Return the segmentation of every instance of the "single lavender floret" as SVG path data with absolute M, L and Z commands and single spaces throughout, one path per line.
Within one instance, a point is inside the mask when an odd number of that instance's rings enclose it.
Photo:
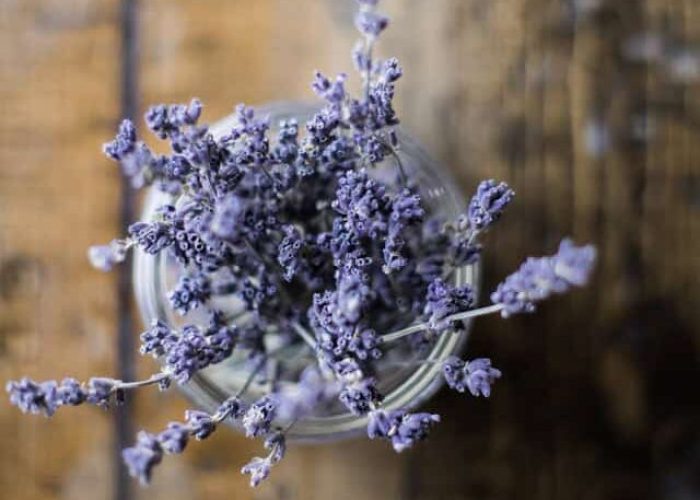
M 549 297 L 553 294 L 564 293 L 574 286 L 582 286 L 587 282 L 594 266 L 596 254 L 593 246 L 589 245 L 577 247 L 569 240 L 565 238 L 560 245 L 558 253 L 552 256 L 536 258 L 528 258 L 517 271 L 506 278 L 491 295 L 492 303 L 504 306 L 500 314 L 505 318 L 513 314 L 534 312 L 536 308 L 536 303 Z
M 364 237 L 377 238 L 386 233 L 388 224 L 389 201 L 385 185 L 369 177 L 365 169 L 358 171 L 348 171 L 339 178 L 336 198 L 332 203 L 333 209 L 344 216 L 344 227 L 358 237 Z
M 124 261 L 125 259 L 128 248 L 128 244 L 126 241 L 116 239 L 106 245 L 99 245 L 91 246 L 88 251 L 88 259 L 94 268 L 104 271 L 111 271 L 115 265 Z
M 497 183 L 492 179 L 481 182 L 478 187 L 477 192 L 470 201 L 468 209 L 468 218 L 471 229 L 478 231 L 486 229 L 498 220 L 507 206 L 514 197 L 514 192 L 505 182 Z
M 256 487 L 269 476 L 272 466 L 282 460 L 286 452 L 286 442 L 284 434 L 280 432 L 276 432 L 269 435 L 265 440 L 264 445 L 266 449 L 270 450 L 268 456 L 264 457 L 255 457 L 248 463 L 241 468 L 241 473 L 250 475 L 250 486 Z
M 312 88 L 316 94 L 332 104 L 339 105 L 344 99 L 346 95 L 345 86 L 347 75 L 343 74 L 338 75 L 335 81 L 332 82 L 318 71 L 315 74 L 312 84 Z
M 265 439 L 264 447 L 270 451 L 268 458 L 273 465 L 279 462 L 284 458 L 286 451 L 286 440 L 284 434 L 281 432 L 274 432 Z
M 417 413 L 413 414 L 400 410 L 393 410 L 389 411 L 381 410 L 373 410 L 369 415 L 368 427 L 367 429 L 369 439 L 380 438 L 390 440 L 395 451 L 400 452 L 412 446 L 417 442 L 426 438 L 428 433 L 435 423 L 440 421 L 439 415 L 427 413 Z
M 241 468 L 241 474 L 250 474 L 250 483 L 251 487 L 256 487 L 269 476 L 272 465 L 267 458 L 255 457 Z
M 360 11 L 355 18 L 355 24 L 358 30 L 365 35 L 371 37 L 378 37 L 387 27 L 389 22 L 389 18 L 371 11 Z
M 171 328 L 162 321 L 158 319 L 154 319 L 150 328 L 142 333 L 140 337 L 141 343 L 140 352 L 145 355 L 149 354 L 156 358 L 162 356 L 167 352 L 171 345 L 177 342 L 177 336 Z
M 172 373 L 175 379 L 181 384 L 186 383 L 198 371 L 203 369 L 212 364 L 215 357 L 219 359 L 221 358 L 212 347 L 200 328 L 194 325 L 188 325 L 183 328 L 181 335 L 177 339 L 177 341 L 169 345 L 165 354 L 165 361 L 168 368 Z M 230 354 L 227 345 L 226 353 Z
M 243 416 L 242 421 L 243 426 L 248 437 L 258 437 L 267 433 L 270 429 L 273 420 L 276 416 L 276 410 L 277 404 L 275 400 L 272 396 L 268 395 L 261 398 L 250 406 Z
M 245 413 L 245 404 L 238 396 L 232 396 L 220 404 L 216 412 L 217 418 L 224 420 L 228 418 L 237 419 Z
M 460 287 L 454 287 L 445 283 L 442 279 L 437 278 L 429 285 L 425 305 L 424 312 L 431 331 L 438 333 L 442 333 L 450 329 L 461 329 L 460 323 L 446 319 L 453 314 L 471 309 L 475 302 L 473 290 L 467 285 Z
M 153 468 L 162 461 L 163 450 L 156 436 L 142 431 L 137 435 L 137 442 L 135 446 L 127 448 L 122 451 L 122 456 L 131 476 L 139 479 L 141 485 L 147 485 L 151 479 Z
M 365 378 L 353 383 L 349 384 L 344 387 L 340 393 L 339 398 L 342 403 L 355 415 L 364 415 L 371 411 L 377 404 L 381 402 L 382 397 L 376 386 L 376 380 L 372 378 Z
M 445 380 L 449 387 L 459 392 L 464 392 L 466 389 L 466 385 L 464 369 L 465 365 L 464 361 L 455 356 L 450 356 L 442 363 L 442 372 Z
M 56 391 L 58 391 L 57 397 L 60 404 L 65 405 L 76 406 L 81 404 L 87 400 L 87 393 L 83 388 L 81 383 L 77 380 L 73 378 L 64 378 Z
M 24 413 L 28 413 L 37 414 L 42 413 L 48 417 L 52 416 L 60 403 L 57 391 L 58 384 L 54 381 L 49 381 L 38 383 L 26 377 L 18 381 L 11 381 L 7 383 L 6 390 L 9 394 L 9 398 L 11 403 L 16 406 Z
M 479 358 L 466 363 L 463 369 L 465 377 L 464 378 L 467 386 L 472 395 L 477 397 L 481 395 L 485 397 L 489 397 L 491 392 L 491 385 L 497 379 L 501 377 L 501 371 L 492 367 L 490 358 Z
M 211 296 L 211 286 L 209 278 L 205 273 L 200 272 L 190 275 L 183 275 L 179 280 L 175 288 L 168 296 L 171 305 L 179 314 L 184 315 L 190 311 L 198 308 L 208 301 Z
M 113 394 L 116 394 L 119 381 L 110 378 L 100 377 L 94 377 L 89 379 L 87 386 L 87 394 L 86 401 L 92 404 L 105 408 L 109 406 L 110 399 Z
M 400 452 L 411 447 L 417 442 L 425 439 L 433 425 L 441 421 L 439 415 L 427 413 L 417 413 L 413 414 L 404 414 L 395 432 L 391 437 L 392 445 L 395 451 Z
M 157 437 L 158 441 L 165 452 L 171 454 L 181 454 L 185 449 L 189 440 L 190 429 L 186 426 L 178 422 L 171 422 L 164 431 L 161 432 Z
M 124 119 L 120 124 L 117 134 L 114 140 L 111 142 L 104 144 L 103 149 L 104 152 L 107 156 L 116 161 L 120 161 L 128 155 L 134 152 L 137 142 L 137 138 L 136 129 L 132 121 L 128 119 Z
M 197 410 L 187 410 L 185 413 L 185 419 L 192 435 L 198 440 L 202 440 L 205 439 L 213 433 L 216 428 L 216 424 L 208 413 Z
M 159 222 L 137 222 L 128 227 L 128 233 L 145 252 L 149 254 L 154 255 L 173 244 L 174 240 L 174 235 L 171 226 L 167 224 Z

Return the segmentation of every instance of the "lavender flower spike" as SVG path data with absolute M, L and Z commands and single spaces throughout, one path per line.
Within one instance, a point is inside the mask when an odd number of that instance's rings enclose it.
M 545 257 L 527 259 L 516 272 L 507 277 L 497 288 L 491 296 L 492 303 L 502 305 L 501 315 L 505 318 L 513 314 L 534 312 L 536 308 L 536 303 L 547 298 L 553 294 L 566 292 L 574 286 L 582 286 L 587 282 L 594 265 L 596 256 L 595 248 L 591 245 L 576 247 L 570 240 L 566 239 L 561 242 L 557 255 Z

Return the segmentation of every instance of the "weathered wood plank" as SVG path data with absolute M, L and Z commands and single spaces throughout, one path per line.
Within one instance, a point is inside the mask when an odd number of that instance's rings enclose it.
M 100 145 L 113 131 L 118 103 L 118 44 L 114 0 L 94 2 L 3 2 L 0 6 L 0 211 L 0 378 L 3 382 L 27 374 L 37 378 L 52 378 L 65 374 L 84 379 L 94 373 L 110 373 L 112 367 L 114 323 L 113 279 L 91 269 L 85 256 L 88 244 L 111 237 L 116 228 L 116 210 L 119 185 L 116 171 L 100 154 Z M 20 499 L 77 498 L 110 499 L 110 419 L 93 408 L 62 412 L 50 422 L 42 417 L 27 417 L 10 407 L 4 397 L 0 409 L 0 487 L 3 497 Z

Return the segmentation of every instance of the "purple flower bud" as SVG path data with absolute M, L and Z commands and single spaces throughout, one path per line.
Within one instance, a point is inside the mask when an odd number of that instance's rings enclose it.
M 81 383 L 77 380 L 73 378 L 64 378 L 58 388 L 58 400 L 61 405 L 67 405 L 76 406 L 82 404 L 87 399 L 87 394 L 84 390 Z
M 185 413 L 185 419 L 192 435 L 198 440 L 202 440 L 205 439 L 213 433 L 216 428 L 216 425 L 210 415 L 205 412 L 196 410 L 187 410 Z
M 396 452 L 400 452 L 410 447 L 417 442 L 426 438 L 429 431 L 435 423 L 440 421 L 439 415 L 426 413 L 417 413 L 413 414 L 400 410 L 387 411 L 381 410 L 374 410 L 369 414 L 368 429 L 368 435 L 371 439 L 380 438 L 390 440 Z
M 371 11 L 360 11 L 355 18 L 355 24 L 358 30 L 365 35 L 372 37 L 376 37 L 380 35 L 382 31 L 384 31 L 388 25 L 389 19 L 386 17 Z
M 245 413 L 244 407 L 244 403 L 239 398 L 234 396 L 229 398 L 220 404 L 216 412 L 217 415 L 223 420 L 227 418 L 237 419 Z
M 495 180 L 487 180 L 480 183 L 478 187 L 477 192 L 471 200 L 468 209 L 468 219 L 471 227 L 475 230 L 483 230 L 490 226 L 498 220 L 507 206 L 514 197 L 514 191 L 506 184 L 502 182 L 497 184 Z
M 102 271 L 110 271 L 115 265 L 124 261 L 126 257 L 127 247 L 128 249 L 127 243 L 123 240 L 117 240 L 115 239 L 107 245 L 101 245 L 91 246 L 88 251 L 88 257 L 92 266 Z
M 130 474 L 133 478 L 138 478 L 142 485 L 146 485 L 150 482 L 153 468 L 162 461 L 163 451 L 158 440 L 154 435 L 141 431 L 137 437 L 137 442 L 135 446 L 127 448 L 122 451 L 122 455 L 124 462 L 127 466 Z
M 166 453 L 173 454 L 178 454 L 183 452 L 187 445 L 190 431 L 188 427 L 178 422 L 170 422 L 166 429 L 157 436 L 158 441 Z
M 86 401 L 90 403 L 104 408 L 108 407 L 111 395 L 115 393 L 115 389 L 119 381 L 110 378 L 98 377 L 93 377 L 88 381 L 87 388 L 87 394 Z
M 241 474 L 250 474 L 250 483 L 251 487 L 256 487 L 269 476 L 272 464 L 270 462 L 267 458 L 255 457 L 241 468 Z
M 207 302 L 211 295 L 211 286 L 207 274 L 201 272 L 190 275 L 183 275 L 179 280 L 174 290 L 168 296 L 171 305 L 179 314 L 184 315 L 190 311 L 198 308 Z
M 426 438 L 430 430 L 434 424 L 440 422 L 440 416 L 436 414 L 424 413 L 404 414 L 391 439 L 392 445 L 395 451 L 401 452 L 408 448 L 412 447 L 415 443 Z
M 438 333 L 442 333 L 450 329 L 458 329 L 462 326 L 457 322 L 446 320 L 449 316 L 472 308 L 475 301 L 473 290 L 467 285 L 460 287 L 453 287 L 446 284 L 442 279 L 437 278 L 429 285 L 427 295 L 424 313 L 428 318 L 427 320 L 431 330 Z
M 571 239 L 568 238 L 561 241 L 554 263 L 554 271 L 556 275 L 571 285 L 578 286 L 583 286 L 587 283 L 596 259 L 596 249 L 591 245 L 576 247 Z
M 129 119 L 124 119 L 119 126 L 118 132 L 115 138 L 112 142 L 104 144 L 103 149 L 105 154 L 112 159 L 116 161 L 119 161 L 135 151 L 137 140 L 136 130 L 134 124 Z
M 483 395 L 485 397 L 490 397 L 491 385 L 497 379 L 501 377 L 501 373 L 499 369 L 492 368 L 490 359 L 486 358 L 480 358 L 467 362 L 463 370 L 465 375 L 466 385 L 473 396 Z
M 137 222 L 128 227 L 128 233 L 145 252 L 149 254 L 154 255 L 174 243 L 174 236 L 171 225 L 159 222 L 153 222 L 149 223 L 143 222 Z
M 42 413 L 48 417 L 52 416 L 59 405 L 60 401 L 57 390 L 58 384 L 54 381 L 49 381 L 38 383 L 26 377 L 18 381 L 11 381 L 6 385 L 6 389 L 9 394 L 9 398 L 11 403 L 16 406 L 24 413 L 28 413 L 37 414 Z
M 317 71 L 314 79 L 312 83 L 312 88 L 317 95 L 332 104 L 340 104 L 344 99 L 346 94 L 345 87 L 345 80 L 347 79 L 347 75 L 343 74 L 338 75 L 333 83 L 327 78 Z
M 202 333 L 201 329 L 193 325 L 187 325 L 175 342 L 169 345 L 165 354 L 165 361 L 168 368 L 172 373 L 174 378 L 181 384 L 186 383 L 198 371 L 205 368 L 211 364 L 214 358 L 215 354 L 207 339 Z
M 177 342 L 177 336 L 172 329 L 160 320 L 154 319 L 150 328 L 142 333 L 140 337 L 141 341 L 141 345 L 140 350 L 141 354 L 150 354 L 156 358 L 161 356 L 167 352 L 173 344 Z
M 270 429 L 272 422 L 276 415 L 277 402 L 269 395 L 258 400 L 250 406 L 243 416 L 242 422 L 247 437 L 257 437 L 266 434 Z
M 459 392 L 464 392 L 466 389 L 466 385 L 464 369 L 465 365 L 464 361 L 455 356 L 450 356 L 443 362 L 442 371 L 444 378 L 449 387 Z
M 270 455 L 267 457 L 271 464 L 275 464 L 282 460 L 286 452 L 286 440 L 284 434 L 280 432 L 276 432 L 271 434 L 265 439 L 264 446 L 266 449 L 270 450 Z
M 364 415 L 370 412 L 375 405 L 382 401 L 382 397 L 377 388 L 375 379 L 371 378 L 366 378 L 357 382 L 346 385 L 340 393 L 339 398 L 342 403 L 355 415 Z

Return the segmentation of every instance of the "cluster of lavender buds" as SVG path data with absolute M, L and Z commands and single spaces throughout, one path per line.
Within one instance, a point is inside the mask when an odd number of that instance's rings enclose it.
M 236 123 L 221 136 L 199 122 L 202 106 L 198 99 L 182 105 L 156 105 L 147 111 L 144 122 L 157 138 L 170 142 L 170 154 L 156 153 L 137 137 L 135 125 L 126 119 L 103 151 L 117 162 L 133 187 L 161 190 L 168 196 L 153 218 L 132 224 L 124 238 L 89 249 L 89 258 L 96 268 L 107 271 L 124 260 L 130 249 L 165 258 L 179 266 L 181 276 L 167 297 L 173 311 L 183 316 L 184 327 L 157 320 L 141 334 L 140 352 L 158 359 L 162 370 L 145 380 L 128 382 L 106 378 L 38 382 L 25 378 L 7 384 L 11 402 L 24 412 L 52 415 L 60 406 L 90 403 L 104 407 L 122 402 L 129 390 L 152 384 L 165 391 L 172 383 L 185 384 L 206 368 L 235 357 L 251 368 L 247 383 L 213 413 L 189 410 L 183 422 L 172 422 L 157 435 L 142 431 L 122 455 L 132 475 L 145 484 L 165 455 L 182 453 L 190 441 L 206 439 L 222 422 L 236 423 L 249 438 L 262 438 L 268 455 L 255 458 L 241 469 L 256 487 L 285 455 L 287 433 L 300 421 L 332 408 L 367 422 L 367 436 L 388 440 L 398 453 L 422 440 L 441 419 L 438 415 L 385 406 L 378 370 L 390 350 L 400 346 L 408 364 L 439 363 L 447 386 L 459 392 L 488 397 L 501 372 L 486 358 L 464 361 L 454 356 L 438 362 L 423 357 L 441 336 L 462 334 L 465 320 L 488 314 L 512 315 L 533 312 L 540 301 L 586 283 L 594 265 L 595 249 L 564 240 L 555 255 L 528 259 L 490 294 L 491 303 L 478 307 L 475 290 L 467 285 L 456 286 L 456 271 L 479 261 L 483 249 L 478 238 L 498 221 L 515 196 L 508 184 L 484 180 L 456 220 L 445 220 L 424 206 L 421 188 L 403 167 L 393 99 L 402 70 L 395 59 L 377 60 L 372 49 L 389 20 L 376 11 L 378 0 L 360 0 L 356 23 L 362 37 L 352 53 L 363 91 L 354 97 L 346 74 L 330 78 L 317 71 L 311 87 L 323 103 L 304 124 L 291 119 L 275 125 L 244 104 L 235 108 Z M 304 349 L 309 363 L 290 380 L 269 375 L 282 347 Z M 249 385 L 264 373 L 268 377 L 265 395 L 252 398 Z M 219 305 L 236 301 L 243 309 L 235 315 Z M 376 175 L 379 166 L 390 175 Z

